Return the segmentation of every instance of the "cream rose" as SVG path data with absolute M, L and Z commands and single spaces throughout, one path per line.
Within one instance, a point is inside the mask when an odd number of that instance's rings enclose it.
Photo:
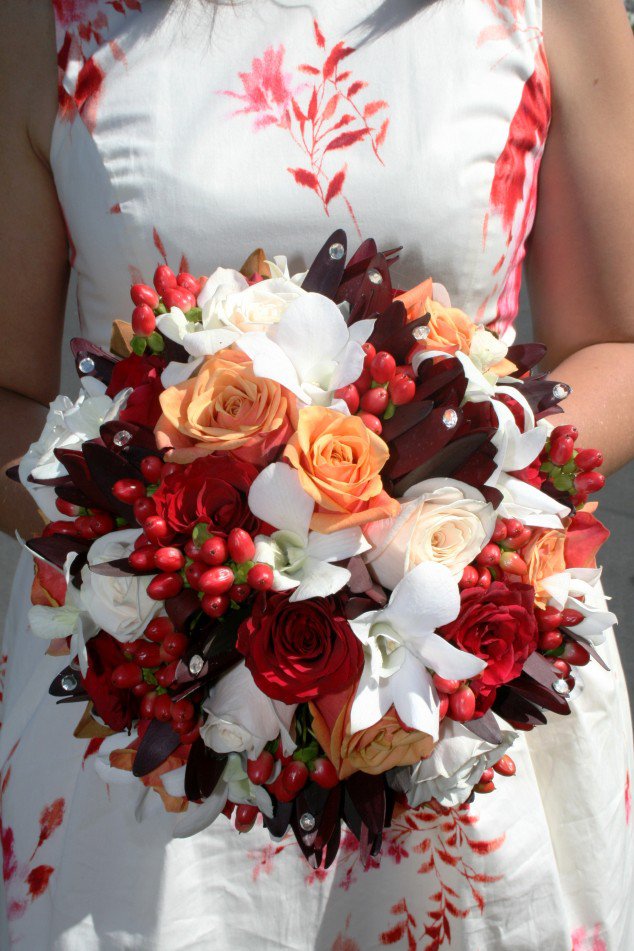
M 411 487 L 402 497 L 400 514 L 395 518 L 372 522 L 364 527 L 364 532 L 373 549 L 363 557 L 379 583 L 389 589 L 394 589 L 404 575 L 423 562 L 435 562 L 446 566 L 456 579 L 460 578 L 465 567 L 471 563 L 490 539 L 495 525 L 496 516 L 493 508 L 475 488 L 456 480 L 441 478 L 427 480 Z

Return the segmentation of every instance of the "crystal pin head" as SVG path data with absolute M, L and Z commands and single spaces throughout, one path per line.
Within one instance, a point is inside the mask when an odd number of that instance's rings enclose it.
M 368 278 L 370 282 L 376 285 L 379 285 L 383 283 L 383 278 L 380 271 L 375 268 L 371 268 L 368 272 Z
M 124 447 L 131 441 L 132 437 L 131 433 L 125 430 L 121 430 L 114 434 L 113 441 L 114 445 L 120 448 Z
M 329 246 L 328 253 L 330 258 L 335 261 L 339 261 L 344 257 L 345 253 L 345 249 L 342 243 L 336 242 Z
M 568 384 L 562 383 L 557 383 L 553 388 L 553 397 L 559 401 L 564 399 L 568 397 L 572 391 L 572 388 Z
M 448 409 L 443 412 L 442 419 L 443 424 L 446 428 L 451 429 L 455 427 L 458 422 L 458 415 L 455 409 Z
M 78 685 L 78 681 L 74 674 L 70 673 L 65 673 L 62 677 L 60 681 L 61 688 L 67 692 L 71 692 L 75 690 Z
M 307 833 L 311 832 L 314 830 L 316 823 L 315 817 L 310 813 L 307 812 L 302 814 L 299 820 L 299 823 L 302 830 Z
M 95 363 L 93 359 L 88 356 L 84 356 L 79 362 L 78 367 L 81 373 L 85 374 L 89 374 L 93 372 L 95 368 Z
M 570 689 L 564 678 L 555 680 L 552 684 L 552 689 L 558 694 L 564 696 L 568 695 L 570 693 Z
M 412 334 L 415 340 L 420 341 L 425 340 L 429 335 L 431 329 L 427 326 L 419 326 L 413 329 Z
M 194 654 L 191 658 L 189 662 L 189 671 L 192 676 L 196 676 L 201 673 L 204 666 L 204 661 L 202 657 L 198 654 Z

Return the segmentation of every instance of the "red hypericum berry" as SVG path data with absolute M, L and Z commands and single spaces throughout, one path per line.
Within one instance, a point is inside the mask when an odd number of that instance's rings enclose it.
M 153 690 L 145 695 L 141 701 L 140 710 L 141 717 L 145 719 L 150 719 L 154 718 L 154 710 L 155 702 L 158 696 L 155 690 Z
M 195 716 L 195 709 L 193 704 L 187 699 L 181 699 L 181 700 L 173 702 L 171 709 L 171 713 L 173 721 L 178 721 L 191 723 Z
M 92 524 L 91 517 L 87 515 L 83 515 L 76 518 L 74 522 L 76 533 L 81 537 L 88 540 L 94 540 L 97 536 L 93 525 Z
M 115 524 L 114 520 L 108 512 L 95 511 L 89 516 L 91 527 L 94 533 L 99 537 L 113 532 L 115 528 Z
M 605 477 L 600 473 L 596 471 L 590 471 L 588 472 L 582 472 L 577 475 L 574 480 L 574 486 L 576 491 L 582 494 L 587 495 L 599 491 L 605 484 Z
M 226 613 L 230 606 L 230 600 L 228 596 L 223 594 L 217 595 L 205 594 L 201 601 L 202 610 L 209 616 L 216 619 L 221 617 Z
M 166 288 L 162 295 L 163 302 L 170 311 L 174 306 L 186 313 L 196 306 L 196 297 L 188 290 L 183 287 L 178 287 Z
M 163 296 L 164 291 L 177 286 L 176 277 L 172 269 L 165 265 L 159 265 L 154 273 L 153 282 L 155 287 L 159 295 Z
M 146 304 L 140 304 L 134 308 L 131 318 L 131 322 L 133 333 L 139 336 L 146 337 L 153 333 L 156 328 L 156 318 L 151 307 Z
M 503 548 L 509 551 L 514 551 L 519 550 L 529 543 L 532 537 L 532 532 L 530 528 L 524 527 L 521 532 L 520 532 L 513 537 L 504 539 L 502 543 Z
M 142 698 L 148 693 L 152 690 L 151 685 L 145 682 L 135 685 L 132 689 L 132 693 L 137 697 Z
M 476 563 L 479 565 L 489 567 L 498 564 L 500 560 L 500 550 L 499 546 L 493 543 L 488 543 L 483 549 L 476 558 Z
M 219 595 L 226 593 L 231 588 L 234 583 L 234 576 L 233 572 L 230 568 L 223 566 L 208 568 L 199 579 L 199 588 L 204 594 Z
M 370 367 L 371 376 L 374 381 L 380 384 L 385 384 L 390 382 L 396 370 L 396 362 L 393 356 L 386 351 L 382 351 L 377 353 L 371 362 Z
M 556 426 L 551 433 L 551 443 L 554 439 L 556 441 L 563 437 L 568 437 L 572 438 L 573 442 L 578 438 L 579 432 L 577 428 L 574 425 L 567 424 Z
M 346 403 L 351 415 L 355 415 L 360 406 L 360 398 L 358 389 L 354 384 L 350 384 L 335 391 L 335 396 L 337 399 L 341 399 Z
M 364 368 L 364 369 L 359 377 L 354 383 L 360 397 L 368 390 L 369 390 L 372 384 L 372 377 L 369 368 Z
M 163 601 L 176 596 L 182 590 L 183 584 L 183 580 L 180 573 L 170 572 L 157 575 L 150 581 L 147 589 L 147 593 L 150 598 Z
M 486 590 L 490 587 L 492 580 L 492 576 L 490 570 L 486 567 L 481 567 L 478 575 L 478 579 L 477 586 L 478 586 Z
M 144 304 L 149 306 L 152 310 L 159 306 L 159 295 L 153 288 L 148 285 L 139 283 L 131 286 L 130 293 L 132 301 L 136 306 Z
M 507 538 L 513 538 L 520 534 L 520 533 L 524 531 L 524 526 L 522 522 L 517 519 L 513 518 L 506 520 Z
M 508 777 L 515 775 L 516 771 L 516 766 L 514 761 L 508 754 L 504 754 L 497 762 L 493 764 L 493 769 L 501 775 Z
M 507 526 L 505 522 L 501 519 L 497 519 L 494 530 L 492 536 L 492 541 L 498 543 L 506 539 L 507 535 Z
M 179 571 L 184 567 L 185 559 L 183 552 L 177 547 L 170 546 L 160 548 L 155 551 L 154 558 L 155 565 L 160 571 L 167 572 L 175 572 Z
M 305 786 L 309 776 L 308 766 L 300 761 L 294 760 L 284 767 L 280 775 L 282 784 L 286 790 L 294 795 L 298 793 Z
M 580 611 L 573 609 L 566 609 L 561 612 L 561 625 L 564 627 L 572 627 L 577 625 L 583 621 L 584 616 Z
M 200 590 L 200 579 L 204 573 L 208 570 L 208 566 L 203 562 L 199 561 L 195 561 L 185 567 L 185 574 L 188 584 L 196 591 Z
M 310 773 L 310 778 L 321 787 L 327 789 L 331 789 L 338 785 L 339 779 L 337 772 L 332 762 L 328 759 L 324 757 L 320 757 L 315 760 L 313 769 Z
M 253 566 L 249 571 L 247 575 L 247 582 L 251 588 L 257 591 L 269 590 L 273 586 L 274 577 L 272 568 L 268 565 L 259 563 Z
M 524 560 L 514 551 L 502 551 L 499 564 L 503 571 L 507 573 L 519 575 L 525 575 L 527 572 L 527 566 Z
M 191 274 L 187 272 L 180 272 L 176 278 L 178 286 L 187 289 L 196 299 L 200 293 L 201 287 L 200 282 Z
M 454 693 L 449 696 L 449 708 L 450 716 L 455 720 L 459 722 L 466 722 L 474 718 L 476 703 L 476 698 L 472 689 L 467 685 L 463 685 Z
M 135 652 L 135 659 L 142 667 L 149 668 L 157 667 L 161 664 L 160 647 L 158 643 L 148 642 L 140 645 Z
M 466 566 L 459 582 L 459 588 L 469 588 L 474 587 L 478 584 L 479 572 L 474 566 Z
M 130 661 L 121 664 L 114 668 L 111 675 L 111 679 L 113 686 L 122 689 L 131 688 L 142 682 L 143 678 L 142 672 L 140 667 L 137 663 Z
M 201 548 L 194 542 L 193 538 L 189 538 L 184 547 L 184 551 L 186 556 L 194 561 L 202 559 Z
M 78 537 L 79 533 L 76 527 L 75 521 L 54 520 L 56 521 L 49 522 L 44 528 L 42 532 L 43 537 L 49 537 L 53 535 L 65 535 L 73 537 Z
M 196 720 L 191 720 L 173 720 L 171 725 L 173 730 L 177 733 L 181 735 L 185 735 L 189 734 L 193 727 Z
M 253 559 L 255 554 L 255 544 L 248 532 L 241 528 L 233 528 L 228 535 L 227 544 L 229 555 L 231 559 L 238 564 L 242 564 Z
M 434 673 L 432 677 L 434 685 L 439 692 L 449 695 L 454 693 L 461 687 L 461 682 L 457 680 L 441 678 L 438 674 Z
M 145 485 L 140 480 L 132 479 L 120 479 L 114 483 L 111 490 L 113 495 L 120 501 L 131 506 L 138 499 L 143 498 L 146 493 Z
M 237 831 L 241 833 L 248 833 L 253 827 L 257 818 L 259 811 L 258 807 L 254 805 L 245 804 L 241 804 L 236 807 L 234 824 Z
M 543 609 L 536 608 L 535 612 L 538 628 L 541 631 L 546 632 L 555 630 L 561 626 L 562 620 L 562 615 L 560 611 L 553 606 L 547 606 Z
M 56 498 L 55 503 L 56 508 L 60 513 L 69 517 L 74 518 L 79 515 L 81 508 L 80 506 L 72 503 L 60 498 Z
M 381 386 L 368 390 L 361 398 L 360 404 L 363 411 L 372 414 L 377 417 L 383 415 L 389 403 L 389 395 L 387 389 Z
M 159 482 L 163 466 L 163 462 L 158 456 L 148 455 L 140 462 L 140 469 L 143 476 L 148 482 L 154 484 Z
M 170 661 L 174 659 L 180 659 L 186 651 L 189 641 L 188 637 L 184 634 L 180 632 L 172 632 L 165 635 L 161 647 L 169 657 Z
M 255 759 L 247 760 L 247 774 L 250 781 L 255 785 L 264 785 L 269 779 L 273 771 L 275 760 L 270 752 L 265 750 Z
M 142 572 L 153 571 L 155 568 L 154 555 L 156 550 L 153 546 L 149 545 L 133 550 L 128 557 L 128 562 L 135 571 L 144 571 Z
M 223 537 L 219 536 L 214 536 L 205 541 L 200 548 L 200 559 L 210 566 L 221 566 L 228 558 L 228 548 L 227 543 Z
M 148 539 L 158 546 L 165 545 L 172 534 L 167 522 L 161 517 L 157 515 L 152 515 L 143 524 L 143 530 Z
M 190 745 L 194 743 L 198 738 L 200 734 L 200 726 L 198 722 L 193 724 L 193 725 L 190 731 L 185 734 L 181 734 L 181 745 Z
M 364 368 L 370 369 L 372 361 L 376 354 L 376 348 L 369 342 L 365 342 L 362 346 L 365 355 L 364 360 Z
M 484 770 L 480 778 L 479 783 L 491 783 L 494 779 L 494 769 L 489 767 Z
M 156 679 L 159 685 L 163 687 L 167 687 L 171 686 L 175 679 L 176 675 L 176 670 L 179 662 L 175 660 L 156 671 L 155 674 Z
M 145 629 L 144 633 L 145 637 L 155 643 L 162 643 L 165 637 L 169 634 L 174 632 L 174 627 L 172 621 L 167 617 L 158 617 L 149 622 Z
M 538 645 L 540 650 L 544 652 L 556 651 L 561 646 L 563 639 L 562 634 L 557 630 L 548 630 L 550 631 L 545 631 L 540 634 Z
M 389 383 L 389 392 L 392 403 L 396 406 L 404 405 L 410 403 L 414 398 L 416 391 L 416 384 L 412 379 L 404 375 L 398 375 Z
M 570 676 L 571 671 L 571 667 L 569 663 L 561 658 L 557 658 L 551 663 L 560 678 L 566 678 Z
M 139 498 L 134 502 L 133 507 L 134 517 L 140 525 L 143 525 L 151 516 L 156 515 L 156 506 L 152 498 L 143 496 L 143 498 Z
M 172 718 L 172 701 L 168 694 L 162 694 L 156 697 L 154 708 L 154 717 L 161 722 L 170 722 Z
M 561 656 L 565 661 L 573 666 L 584 666 L 589 663 L 591 656 L 585 647 L 569 637 L 565 642 L 563 652 Z
M 598 450 L 590 448 L 580 450 L 575 457 L 575 463 L 578 469 L 584 472 L 588 472 L 602 466 L 604 459 L 602 453 Z
M 439 720 L 442 720 L 447 715 L 449 704 L 449 697 L 447 694 L 439 693 L 439 706 L 438 710 L 439 714 Z
M 367 428 L 376 435 L 380 436 L 383 428 L 380 419 L 373 414 L 364 411 L 359 413 L 359 417 Z
M 230 600 L 238 604 L 240 604 L 247 600 L 251 594 L 252 590 L 248 584 L 245 583 L 241 584 L 234 584 L 228 593 Z
M 560 467 L 565 465 L 572 457 L 574 449 L 574 442 L 571 436 L 563 436 L 556 440 L 551 439 L 550 449 L 549 453 L 550 461 L 556 466 Z
M 479 793 L 484 793 L 484 794 L 493 792 L 495 790 L 495 786 L 493 782 L 478 782 L 474 787 L 475 791 Z
M 171 475 L 175 474 L 179 469 L 178 464 L 174 463 L 164 463 L 162 468 L 160 477 L 162 481 Z

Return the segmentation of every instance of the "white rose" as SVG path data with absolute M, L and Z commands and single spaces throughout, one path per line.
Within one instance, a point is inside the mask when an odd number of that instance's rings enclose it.
M 495 366 L 503 361 L 507 357 L 508 346 L 493 334 L 481 326 L 473 335 L 470 348 L 469 357 L 484 376 Z M 497 382 L 497 374 L 493 374 L 491 382 Z
M 365 526 L 365 534 L 373 549 L 363 556 L 379 583 L 392 590 L 404 576 L 421 562 L 434 562 L 446 566 L 458 581 L 465 567 L 473 561 L 490 539 L 494 529 L 496 518 L 494 509 L 475 488 L 447 477 L 424 481 L 408 489 L 401 500 L 401 510 L 396 518 L 377 521 Z
M 208 716 L 200 731 L 203 742 L 217 753 L 246 752 L 249 758 L 257 758 L 267 743 L 281 735 L 285 752 L 292 752 L 295 747 L 289 733 L 296 706 L 273 701 L 259 690 L 243 661 L 226 675 L 211 689 L 209 696 L 202 706 Z
M 108 534 L 96 540 L 88 551 L 88 564 L 82 570 L 81 602 L 97 626 L 124 643 L 138 638 L 147 624 L 160 610 L 162 603 L 149 597 L 146 591 L 152 576 L 126 575 L 117 578 L 92 572 L 90 566 L 127 558 L 133 549 L 135 540 L 140 536 L 140 530 L 132 529 Z
M 105 394 L 106 388 L 104 384 L 92 377 L 84 377 L 80 394 L 74 404 L 68 397 L 60 395 L 51 403 L 43 431 L 38 440 L 31 445 L 19 465 L 20 480 L 47 518 L 54 520 L 62 518 L 55 505 L 55 492 L 51 486 L 40 486 L 28 480 L 29 475 L 39 479 L 56 479 L 67 475 L 66 470 L 54 455 L 55 449 L 62 448 L 78 449 L 85 441 L 99 437 L 100 428 L 104 423 L 117 418 L 131 390 L 122 391 L 114 400 Z
M 496 745 L 474 736 L 465 726 L 453 720 L 446 718 L 441 722 L 440 737 L 431 755 L 413 767 L 402 767 L 388 772 L 388 783 L 394 790 L 405 793 L 410 806 L 414 808 L 434 798 L 444 808 L 453 808 L 465 802 L 484 771 L 498 761 L 511 746 L 517 735 L 510 731 L 502 731 L 502 741 Z

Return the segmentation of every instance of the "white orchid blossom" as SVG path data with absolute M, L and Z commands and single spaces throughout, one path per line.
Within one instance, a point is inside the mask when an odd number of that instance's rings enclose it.
M 294 394 L 303 404 L 328 406 L 333 405 L 334 391 L 355 381 L 362 372 L 365 355 L 361 345 L 369 338 L 374 326 L 374 320 L 362 320 L 348 327 L 340 310 L 330 299 L 315 293 L 308 293 L 290 304 L 277 324 L 266 333 L 248 333 L 241 336 L 236 343 L 252 361 L 255 374 L 276 381 Z M 347 413 L 344 401 L 337 401 L 336 408 Z
M 605 632 L 613 625 L 617 623 L 617 616 L 606 609 L 604 596 L 600 584 L 601 569 L 571 568 L 542 580 L 541 584 L 549 596 L 548 604 L 560 610 L 571 609 L 578 611 L 583 616 L 583 620 L 572 628 L 573 632 L 593 645 L 602 644 L 605 640 Z
M 425 732 L 437 740 L 439 727 L 438 698 L 429 669 L 448 679 L 463 679 L 475 676 L 486 666 L 485 662 L 455 647 L 435 632 L 436 628 L 455 620 L 460 610 L 459 586 L 447 567 L 426 561 L 407 573 L 393 591 L 388 604 L 382 609 L 365 613 L 349 623 L 364 647 L 366 660 L 355 699 L 352 705 L 350 731 L 354 733 L 372 726 L 382 718 L 393 705 L 401 721 L 408 727 Z
M 350 581 L 350 572 L 345 568 L 332 563 L 346 560 L 371 548 L 360 528 L 354 527 L 325 535 L 308 531 L 315 504 L 313 499 L 302 489 L 297 471 L 284 463 L 274 463 L 262 471 L 253 482 L 249 495 L 249 506 L 254 515 L 277 529 L 271 536 L 258 535 L 255 540 L 256 547 L 255 560 L 270 565 L 274 573 L 273 591 L 293 590 L 289 599 L 294 602 L 313 597 L 324 597 L 336 593 Z

